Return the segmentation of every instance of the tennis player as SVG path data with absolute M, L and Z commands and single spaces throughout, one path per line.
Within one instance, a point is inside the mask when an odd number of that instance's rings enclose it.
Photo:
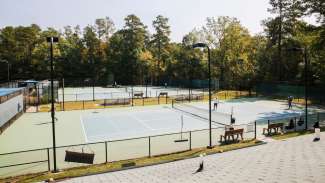
M 214 106 L 214 110 L 217 110 L 218 105 L 219 101 L 217 97 L 215 99 L 214 97 L 213 104 Z

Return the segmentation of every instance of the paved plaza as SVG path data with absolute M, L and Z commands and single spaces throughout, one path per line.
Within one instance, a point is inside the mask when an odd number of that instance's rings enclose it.
M 181 182 L 188 183 L 193 182 L 202 183 L 207 182 L 224 183 L 239 182 L 254 183 L 259 182 L 282 183 L 299 183 L 303 182 L 312 183 L 325 183 L 325 133 L 321 133 L 321 141 L 317 142 L 312 142 L 314 135 L 307 135 L 280 141 L 268 141 L 268 144 L 207 156 L 204 159 L 204 171 L 194 174 L 200 162 L 200 158 L 196 158 L 158 165 L 132 169 L 71 179 L 63 181 L 69 183 L 85 182 L 90 183 L 106 182 L 117 183 L 150 183 Z

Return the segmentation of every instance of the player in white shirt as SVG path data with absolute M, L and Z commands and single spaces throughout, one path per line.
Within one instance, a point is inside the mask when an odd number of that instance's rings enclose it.
M 213 110 L 217 110 L 218 105 L 219 101 L 217 97 L 215 99 L 214 97 L 213 103 L 213 107 L 214 105 Z

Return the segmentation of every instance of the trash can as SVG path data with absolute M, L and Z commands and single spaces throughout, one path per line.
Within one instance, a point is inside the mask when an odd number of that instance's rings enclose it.
M 315 136 L 314 141 L 319 141 L 320 139 L 320 129 L 319 122 L 317 122 L 314 124 Z
M 320 139 L 320 128 L 315 128 L 315 139 L 321 140 Z

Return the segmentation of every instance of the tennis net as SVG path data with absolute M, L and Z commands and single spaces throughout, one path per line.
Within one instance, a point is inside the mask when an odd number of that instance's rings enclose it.
M 176 101 L 172 101 L 172 106 L 173 108 L 178 110 L 189 114 L 206 120 L 209 120 L 209 110 L 208 110 L 191 105 L 184 103 Z M 229 125 L 231 121 L 232 115 L 230 114 L 213 111 L 211 113 L 211 121 L 217 124 L 222 125 Z

